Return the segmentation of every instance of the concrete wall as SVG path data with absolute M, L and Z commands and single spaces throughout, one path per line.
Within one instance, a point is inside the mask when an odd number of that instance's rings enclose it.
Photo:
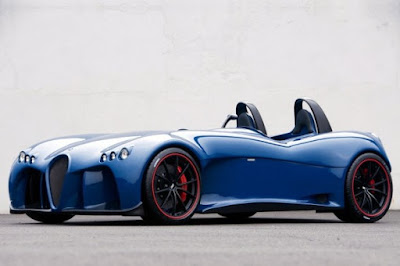
M 147 129 L 170 129 L 185 128 L 198 129 L 219 127 L 227 114 L 233 112 L 237 101 L 242 100 L 255 103 L 262 113 L 269 133 L 276 134 L 288 131 L 293 127 L 293 102 L 297 97 L 308 96 L 318 101 L 325 110 L 334 130 L 352 130 L 373 131 L 382 138 L 392 163 L 395 191 L 393 207 L 400 208 L 400 144 L 399 140 L 400 96 L 400 2 L 384 0 L 342 1 L 286 1 L 220 0 L 178 1 L 82 0 L 0 0 L 0 211 L 8 212 L 8 197 L 7 184 L 10 167 L 20 150 L 43 139 L 64 135 L 94 132 L 120 132 Z

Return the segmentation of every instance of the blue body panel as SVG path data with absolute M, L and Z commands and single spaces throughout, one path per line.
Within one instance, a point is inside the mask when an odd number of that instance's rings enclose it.
M 41 194 L 49 198 L 49 206 L 41 199 L 41 209 L 54 212 L 68 211 L 86 214 L 97 212 L 121 214 L 137 209 L 142 203 L 142 181 L 149 163 L 156 154 L 167 147 L 179 147 L 185 149 L 195 157 L 201 171 L 201 200 L 196 212 L 217 212 L 229 207 L 257 204 L 261 204 L 259 210 L 269 210 L 269 206 L 276 204 L 285 205 L 286 209 L 301 206 L 305 208 L 344 208 L 344 181 L 349 167 L 356 157 L 365 152 L 372 152 L 378 154 L 389 164 L 387 156 L 379 139 L 372 134 L 353 132 L 334 132 L 322 134 L 310 134 L 282 141 L 273 140 L 254 130 L 242 128 L 199 131 L 184 130 L 171 132 L 137 132 L 122 134 L 102 134 L 77 136 L 54 139 L 37 144 L 23 151 L 27 154 L 36 158 L 35 163 L 14 162 L 10 176 L 9 188 L 12 210 L 25 211 L 32 209 L 26 203 L 27 173 L 36 173 L 46 185 L 40 186 Z M 68 167 L 62 188 L 59 205 L 53 203 L 49 182 L 49 171 L 51 164 L 61 156 L 68 156 Z M 111 161 L 100 162 L 100 156 L 105 153 L 108 157 L 112 150 L 118 154 L 123 147 L 129 149 L 129 156 L 124 161 L 119 158 Z

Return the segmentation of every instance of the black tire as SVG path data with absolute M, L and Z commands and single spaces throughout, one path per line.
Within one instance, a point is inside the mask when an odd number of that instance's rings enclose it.
M 386 213 L 390 206 L 393 190 L 392 181 L 389 168 L 383 159 L 378 155 L 371 153 L 365 153 L 356 158 L 349 169 L 345 183 L 345 209 L 333 213 L 343 221 L 347 222 L 362 223 L 371 223 L 380 220 Z
M 256 212 L 243 212 L 239 213 L 228 213 L 230 214 L 219 213 L 219 215 L 220 215 L 227 218 L 231 220 L 238 221 L 245 220 L 256 214 Z
M 143 182 L 143 198 L 145 215 L 144 216 L 144 221 L 159 224 L 167 224 L 176 225 L 186 223 L 193 215 L 200 201 L 200 197 L 201 181 L 199 168 L 192 156 L 182 149 L 176 148 L 169 148 L 162 151 L 156 155 L 148 167 L 146 175 Z
M 59 224 L 64 222 L 72 218 L 73 218 L 74 215 L 70 214 L 58 213 L 48 213 L 32 212 L 28 212 L 26 213 L 31 219 L 47 224 Z

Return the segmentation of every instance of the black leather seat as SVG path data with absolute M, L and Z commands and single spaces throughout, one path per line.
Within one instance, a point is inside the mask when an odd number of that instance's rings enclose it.
M 313 117 L 312 116 L 307 110 L 301 109 L 297 114 L 295 124 L 295 126 L 291 133 L 291 134 L 296 135 L 301 135 L 305 134 L 314 133 L 316 132 L 316 129 Z
M 249 115 L 246 113 L 244 112 L 240 114 L 237 119 L 237 127 L 243 127 L 252 128 L 256 128 L 255 125 L 253 118 Z

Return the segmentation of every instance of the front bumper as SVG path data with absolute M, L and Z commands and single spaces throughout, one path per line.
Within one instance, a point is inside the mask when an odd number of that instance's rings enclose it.
M 68 155 L 62 155 L 52 159 L 49 163 L 42 165 L 30 165 L 15 163 L 11 174 L 9 187 L 11 203 L 10 212 L 14 214 L 32 212 L 59 212 L 75 214 L 104 215 L 142 215 L 141 205 L 141 201 L 136 199 L 136 203 L 132 204 L 126 204 L 126 199 L 131 199 L 136 197 L 126 195 L 123 198 L 125 204 L 121 204 L 120 186 L 129 187 L 124 179 L 116 178 L 112 168 L 105 164 L 94 164 L 90 167 L 71 168 L 71 163 Z M 132 193 L 132 194 L 137 196 L 137 193 Z

